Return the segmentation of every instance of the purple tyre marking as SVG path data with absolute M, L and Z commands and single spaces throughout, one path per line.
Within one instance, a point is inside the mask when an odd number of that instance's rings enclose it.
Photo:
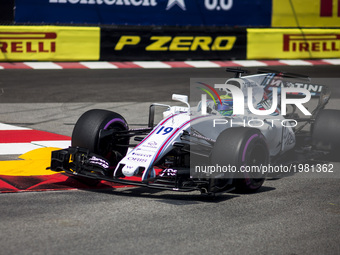
M 254 138 L 260 136 L 257 134 L 255 134 L 251 136 L 248 140 L 243 151 L 242 158 L 242 162 L 246 161 L 245 160 L 246 152 L 248 147 L 250 143 Z
M 242 157 L 242 161 L 244 164 L 245 166 L 245 158 L 247 150 L 248 147 L 251 141 L 255 138 L 259 136 L 258 134 L 255 134 L 251 136 L 246 143 L 245 147 L 243 151 Z M 251 185 L 251 181 L 248 173 L 245 172 L 244 174 L 245 176 L 245 180 L 247 185 L 249 185 L 249 188 L 254 189 L 258 188 L 256 187 L 258 186 Z
M 114 118 L 116 119 L 113 119 L 107 123 L 104 127 L 105 131 L 112 123 L 116 122 L 119 122 L 123 124 L 126 129 L 127 127 L 127 125 L 125 121 L 119 118 Z

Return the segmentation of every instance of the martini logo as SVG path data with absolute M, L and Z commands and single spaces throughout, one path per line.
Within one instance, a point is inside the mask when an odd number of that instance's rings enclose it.
M 283 34 L 283 51 L 286 52 L 340 52 L 340 34 Z
M 57 34 L 53 32 L 0 32 L 0 53 L 52 53 L 56 52 L 56 42 Z

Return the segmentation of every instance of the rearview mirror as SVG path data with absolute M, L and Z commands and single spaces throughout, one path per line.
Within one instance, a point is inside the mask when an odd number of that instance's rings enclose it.
M 188 97 L 187 95 L 173 94 L 172 96 L 172 100 L 178 101 L 186 104 L 190 110 L 190 106 L 188 102 Z

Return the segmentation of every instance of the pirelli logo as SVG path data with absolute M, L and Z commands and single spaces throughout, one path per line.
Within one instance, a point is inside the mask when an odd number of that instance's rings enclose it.
M 283 34 L 283 51 L 286 52 L 340 52 L 340 34 Z
M 0 32 L 0 53 L 52 53 L 56 52 L 56 43 L 57 33 L 53 32 Z

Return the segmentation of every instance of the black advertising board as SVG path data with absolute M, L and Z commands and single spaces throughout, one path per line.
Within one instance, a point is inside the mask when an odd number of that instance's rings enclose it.
M 242 28 L 207 28 L 201 27 L 197 28 L 161 27 L 131 27 L 117 28 L 101 27 L 101 34 L 100 60 L 106 61 L 158 60 L 219 60 L 242 59 L 246 59 L 246 48 L 247 42 L 246 29 Z

